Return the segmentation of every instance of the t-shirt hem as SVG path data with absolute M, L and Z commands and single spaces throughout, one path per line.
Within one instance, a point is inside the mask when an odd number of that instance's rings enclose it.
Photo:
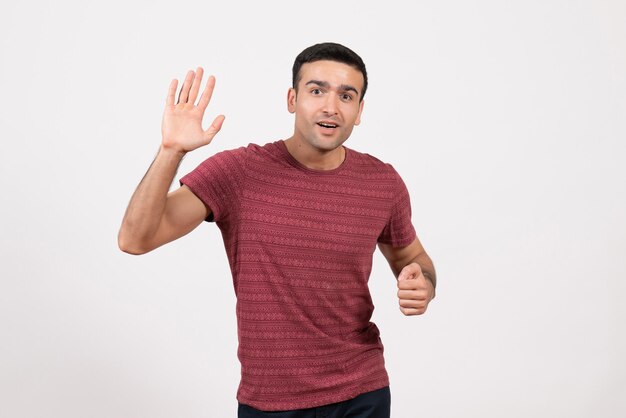
M 199 184 L 201 183 L 202 179 L 200 178 L 196 178 L 196 175 L 193 171 L 179 180 L 180 186 L 185 185 L 186 186 L 205 204 L 210 212 L 208 216 L 205 220 L 207 222 L 215 222 L 215 219 L 219 217 L 219 209 L 215 202 L 204 193 L 201 192 Z
M 305 409 L 318 407 L 328 405 L 353 399 L 362 394 L 380 389 L 389 386 L 389 380 L 387 376 L 384 380 L 379 380 L 358 386 L 358 389 L 342 392 L 336 395 L 323 397 L 317 396 L 313 399 L 309 399 L 302 401 L 276 402 L 266 402 L 250 400 L 238 396 L 237 401 L 242 404 L 249 406 L 258 410 L 268 412 L 287 411 L 299 409 Z
M 378 241 L 379 243 L 391 245 L 393 247 L 401 247 L 406 246 L 410 244 L 416 239 L 417 235 L 415 231 L 413 230 L 412 234 L 406 237 L 406 238 L 395 240 L 380 240 Z

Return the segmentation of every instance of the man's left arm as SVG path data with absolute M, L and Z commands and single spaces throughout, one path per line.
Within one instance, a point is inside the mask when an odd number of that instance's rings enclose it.
M 387 260 L 397 280 L 399 302 L 402 313 L 407 316 L 423 314 L 426 310 L 430 301 L 435 297 L 436 277 L 435 270 L 432 261 L 417 238 L 410 244 L 403 247 L 394 247 L 389 244 L 378 243 L 378 247 Z

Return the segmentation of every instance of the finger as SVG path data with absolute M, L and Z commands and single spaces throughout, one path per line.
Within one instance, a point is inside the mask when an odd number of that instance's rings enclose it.
M 184 103 L 182 104 L 187 103 L 188 96 L 190 87 L 193 81 L 194 77 L 194 72 L 190 70 L 187 74 L 186 76 L 183 84 L 180 91 L 179 98 L 177 104 Z
M 418 288 L 418 284 L 416 280 L 408 279 L 404 279 L 406 280 L 398 280 L 397 282 L 397 286 L 399 290 L 414 290 Z
M 206 85 L 199 102 L 198 107 L 203 111 L 205 110 L 209 103 L 211 99 L 215 85 L 215 77 L 211 75 L 207 80 Z
M 397 296 L 399 299 L 406 300 L 426 300 L 428 296 L 428 292 L 425 290 L 400 290 L 397 292 Z
M 206 136 L 209 141 L 219 132 L 225 119 L 225 115 L 220 115 L 215 118 L 215 119 L 209 128 L 205 131 L 204 132 Z
M 176 90 L 178 82 L 178 80 L 177 79 L 173 79 L 170 84 L 166 100 L 166 105 L 171 106 L 169 105 L 174 105 Z
M 404 308 L 424 309 L 423 308 L 427 305 L 423 302 L 410 300 L 399 300 L 399 305 Z
M 426 309 L 424 308 L 420 309 L 412 308 L 406 308 L 400 307 L 401 312 L 406 316 L 420 315 L 424 313 L 425 313 Z
M 200 88 L 201 83 L 203 74 L 203 69 L 202 67 L 198 67 L 196 71 L 196 74 L 194 78 L 193 83 L 191 87 L 190 94 L 188 99 L 188 103 L 194 104 L 198 94 L 198 92 Z
M 397 285 L 398 289 L 405 290 L 410 290 L 425 289 L 428 287 L 427 282 L 423 275 L 421 274 L 417 276 L 412 276 L 407 279 L 403 280 L 398 280 Z

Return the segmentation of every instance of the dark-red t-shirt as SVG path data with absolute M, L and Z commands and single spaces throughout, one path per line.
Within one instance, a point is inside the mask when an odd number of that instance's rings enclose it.
M 272 411 L 307 408 L 343 401 L 389 385 L 378 328 L 370 320 L 374 308 L 368 287 L 373 255 L 377 242 L 400 246 L 411 244 L 416 236 L 412 223 L 409 195 L 404 183 L 393 167 L 369 155 L 346 148 L 344 163 L 334 170 L 315 170 L 307 168 L 290 155 L 282 140 L 261 146 L 253 144 L 233 150 L 220 152 L 206 160 L 180 180 L 212 210 L 208 221 L 214 221 L 221 230 L 232 273 L 237 302 L 236 308 L 239 340 L 238 356 L 241 363 L 241 380 L 237 394 L 238 401 L 261 410 Z

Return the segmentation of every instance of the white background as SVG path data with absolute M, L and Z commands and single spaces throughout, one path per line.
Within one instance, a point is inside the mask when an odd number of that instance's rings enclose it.
M 397 308 L 394 278 L 378 252 L 370 282 L 392 385 L 393 417 L 409 417 L 626 417 L 626 306 L 626 186 L 626 4 L 622 1 L 415 1 L 256 2 L 84 1 L 3 2 L 0 8 L 0 178 L 3 198 L 0 208 L 0 417 L 110 418 L 235 417 L 239 371 L 233 289 L 219 230 L 206 222 L 184 238 L 138 258 L 118 251 L 116 236 L 128 200 L 158 150 L 162 112 L 169 81 L 200 65 L 218 81 L 205 123 L 221 112 L 228 118 L 213 143 L 185 157 L 175 181 L 216 151 L 286 138 L 293 132 L 293 118 L 285 109 L 293 59 L 305 47 L 324 40 L 344 43 L 363 57 L 371 77 L 362 122 L 345 145 L 394 164 L 411 191 L 414 224 L 438 271 L 438 296 L 423 317 L 404 317 Z

